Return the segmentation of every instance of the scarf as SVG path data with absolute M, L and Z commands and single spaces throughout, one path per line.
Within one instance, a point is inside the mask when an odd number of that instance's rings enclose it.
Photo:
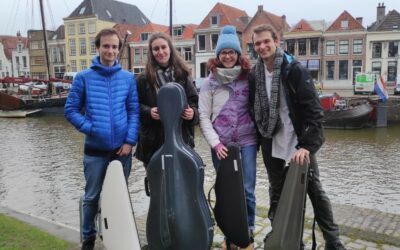
M 271 86 L 271 90 L 270 101 L 267 94 L 265 79 L 265 68 L 263 60 L 259 57 L 256 63 L 255 68 L 255 102 L 254 106 L 255 110 L 255 120 L 259 131 L 262 136 L 266 138 L 270 138 L 281 128 L 282 124 L 281 120 L 279 116 L 280 96 L 280 82 L 281 65 L 283 61 L 284 52 L 281 48 L 277 48 L 274 61 L 273 68 L 273 76 Z
M 172 67 L 165 68 L 165 69 L 158 67 L 156 72 L 157 80 L 156 88 L 158 91 L 160 87 L 168 83 L 175 81 L 174 75 L 174 71 Z
M 241 73 L 241 66 L 236 66 L 232 68 L 217 68 L 215 76 L 217 80 L 220 84 L 227 84 L 231 83 L 238 78 Z

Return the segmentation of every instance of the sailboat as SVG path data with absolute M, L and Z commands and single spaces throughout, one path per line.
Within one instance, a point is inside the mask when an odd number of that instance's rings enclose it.
M 48 52 L 47 34 L 46 32 L 43 7 L 43 0 L 39 0 L 40 6 L 45 52 L 45 58 L 47 70 L 46 80 L 42 80 L 25 78 L 18 78 L 8 77 L 1 79 L 1 83 L 5 88 L 1 89 L 0 94 L 0 108 L 1 112 L 0 117 L 25 117 L 31 114 L 37 113 L 43 109 L 58 107 L 63 107 L 66 101 L 70 87 L 71 81 L 59 79 L 51 78 L 49 74 L 50 70 L 50 64 Z

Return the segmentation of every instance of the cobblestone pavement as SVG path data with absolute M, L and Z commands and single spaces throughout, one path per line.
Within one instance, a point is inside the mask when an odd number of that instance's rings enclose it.
M 332 204 L 336 221 L 339 225 L 341 232 L 340 238 L 348 250 L 356 249 L 369 250 L 374 250 L 378 249 L 385 250 L 400 250 L 400 215 L 384 213 L 379 211 L 369 209 L 365 209 L 347 205 Z M 255 249 L 264 249 L 263 240 L 265 236 L 271 229 L 271 225 L 269 221 L 266 217 L 267 213 L 268 196 L 266 190 L 259 188 L 256 193 L 257 197 L 266 197 L 264 198 L 258 198 L 257 214 L 256 219 L 255 242 Z M 303 239 L 307 249 L 311 249 L 312 239 L 312 227 L 313 213 L 311 204 L 308 200 L 307 206 L 304 235 Z M 142 245 L 146 245 L 145 228 L 146 219 L 144 215 L 136 219 L 139 230 Z M 215 226 L 214 240 L 212 250 L 221 249 L 221 244 L 224 238 L 220 230 Z M 317 249 L 324 249 L 324 243 L 322 235 L 317 226 L 316 228 Z
M 348 250 L 354 249 L 371 250 L 381 249 L 382 250 L 400 250 L 400 214 L 391 214 L 378 211 L 379 210 L 366 209 L 348 205 L 332 204 L 334 216 L 336 221 L 339 225 L 341 233 L 340 238 Z M 271 229 L 271 225 L 267 217 L 269 200 L 267 188 L 267 183 L 262 185 L 256 185 L 257 209 L 255 239 L 255 249 L 264 249 L 263 240 L 265 236 Z M 209 148 L 202 136 L 195 136 L 196 151 L 201 155 L 206 166 L 206 176 L 215 176 L 212 167 Z M 308 199 L 307 204 L 304 234 L 303 239 L 307 249 L 311 249 L 312 239 L 312 232 L 313 210 L 310 202 Z M 145 235 L 146 215 L 136 218 L 142 245 L 147 245 Z M 220 230 L 215 225 L 214 234 L 213 250 L 220 249 L 224 238 Z M 317 249 L 324 249 L 324 241 L 317 225 L 316 230 Z M 204 185 L 207 194 L 214 181 L 214 178 L 206 178 Z M 257 158 L 257 167 L 263 167 L 261 156 Z M 267 179 L 265 171 L 261 171 L 261 176 L 256 177 Z M 201 134 L 199 130 L 195 130 L 197 135 Z

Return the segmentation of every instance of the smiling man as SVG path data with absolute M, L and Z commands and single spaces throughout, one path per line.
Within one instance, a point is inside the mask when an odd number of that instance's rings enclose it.
M 288 163 L 292 160 L 301 165 L 308 161 L 313 174 L 308 183 L 308 193 L 313 206 L 316 220 L 326 241 L 325 250 L 341 250 L 345 249 L 339 239 L 339 232 L 338 227 L 334 220 L 330 202 L 320 182 L 319 171 L 315 155 L 324 142 L 323 128 L 321 122 L 323 114 L 315 88 L 309 73 L 301 64 L 290 55 L 284 52 L 279 46 L 279 39 L 275 30 L 270 25 L 262 25 L 255 28 L 253 32 L 254 49 L 259 57 L 251 72 L 249 81 L 250 89 L 250 107 L 254 116 L 261 146 L 264 163 L 267 170 L 269 181 L 270 207 L 268 217 L 272 221 L 274 217 L 280 197 L 285 179 Z
M 139 125 L 139 105 L 134 75 L 127 71 L 123 70 L 117 60 L 117 56 L 122 45 L 118 32 L 113 29 L 103 29 L 96 35 L 95 44 L 99 55 L 93 59 L 91 67 L 78 73 L 74 80 L 65 106 L 64 113 L 69 122 L 79 131 L 85 134 L 84 156 L 83 161 L 86 184 L 83 202 L 83 224 L 82 228 L 83 240 L 82 249 L 93 249 L 96 236 L 95 223 L 95 217 L 98 211 L 98 201 L 108 164 L 113 160 L 118 160 L 122 163 L 125 177 L 127 180 L 131 170 L 132 160 L 132 147 L 136 145 Z

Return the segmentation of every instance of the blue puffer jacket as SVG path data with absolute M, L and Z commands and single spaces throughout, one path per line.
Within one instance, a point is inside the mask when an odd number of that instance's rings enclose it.
M 101 64 L 98 56 L 92 60 L 91 68 L 78 73 L 74 80 L 64 110 L 64 114 L 68 121 L 75 126 L 75 128 L 86 135 L 85 147 L 91 149 L 108 151 L 117 149 L 124 143 L 135 145 L 138 137 L 139 119 L 139 108 L 136 84 L 136 81 L 133 74 L 121 69 L 121 65 L 116 61 L 113 67 L 108 67 Z M 84 109 L 84 113 L 80 112 Z

